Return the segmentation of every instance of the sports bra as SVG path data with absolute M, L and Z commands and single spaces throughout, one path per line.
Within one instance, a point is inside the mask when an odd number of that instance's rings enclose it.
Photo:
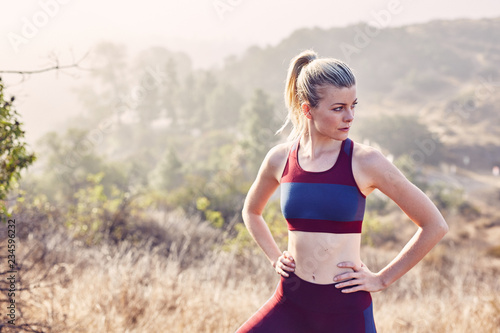
M 365 209 L 365 202 L 366 198 L 361 192 L 355 181 L 352 170 L 353 141 L 348 138 L 342 142 L 340 152 L 336 162 L 330 169 L 320 172 L 312 172 L 303 170 L 298 163 L 298 156 L 299 140 L 291 147 L 281 179 L 281 208 L 288 225 L 288 230 L 311 232 L 320 232 L 341 234 L 346 233 L 361 233 L 362 225 Z

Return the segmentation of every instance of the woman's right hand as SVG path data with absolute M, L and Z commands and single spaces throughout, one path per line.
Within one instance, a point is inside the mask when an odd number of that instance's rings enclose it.
M 294 272 L 295 268 L 295 263 L 293 258 L 289 252 L 287 251 L 283 251 L 282 255 L 279 257 L 273 265 L 276 272 L 281 275 L 285 277 L 289 277 L 289 274 L 286 272 Z

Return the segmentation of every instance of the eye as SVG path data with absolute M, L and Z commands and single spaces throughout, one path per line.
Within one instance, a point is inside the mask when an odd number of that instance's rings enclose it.
M 353 109 L 357 106 L 358 102 L 356 102 L 352 104 L 351 109 Z
M 335 111 L 339 112 L 342 111 L 343 107 L 338 107 L 331 110 Z

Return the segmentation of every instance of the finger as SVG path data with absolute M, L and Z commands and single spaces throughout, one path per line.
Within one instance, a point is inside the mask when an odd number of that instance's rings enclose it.
M 350 278 L 352 279 L 342 281 L 338 283 L 335 284 L 335 287 L 338 288 L 343 288 L 358 285 L 360 285 L 361 281 L 360 280 L 355 278 Z
M 350 261 L 346 261 L 344 262 L 340 262 L 340 263 L 336 265 L 341 268 L 350 268 L 354 270 L 356 272 L 360 270 L 360 267 L 359 267 L 354 263 Z
M 344 293 L 351 293 L 359 291 L 361 291 L 365 290 L 365 287 L 361 285 L 357 285 L 357 286 L 350 288 L 342 289 L 341 292 Z
M 283 256 L 287 259 L 288 259 L 292 261 L 294 261 L 293 257 L 291 255 L 288 251 L 284 251 L 283 254 Z
M 345 268 L 351 268 L 355 266 L 356 266 L 354 262 L 350 261 L 343 261 L 345 262 L 341 262 L 337 264 L 338 267 Z
M 285 271 L 282 269 L 280 267 L 277 271 L 277 273 L 285 277 L 289 277 L 289 274 Z
M 289 265 L 285 264 L 287 263 L 281 262 L 279 267 L 283 270 L 290 271 L 294 271 L 294 266 L 296 265 L 292 264 L 287 264 Z
M 335 281 L 333 282 L 341 282 L 346 280 L 350 280 L 358 278 L 358 274 L 351 272 L 347 272 L 335 276 L 333 280 Z
M 295 267 L 295 263 L 293 261 L 286 259 L 282 259 L 280 260 L 284 265 L 288 266 L 293 267 Z

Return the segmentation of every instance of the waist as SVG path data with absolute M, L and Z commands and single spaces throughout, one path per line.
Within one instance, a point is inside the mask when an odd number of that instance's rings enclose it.
M 361 312 L 371 305 L 372 301 L 370 292 L 360 291 L 353 293 L 342 293 L 341 289 L 336 288 L 332 283 L 323 285 L 311 283 L 301 278 L 292 272 L 288 278 L 282 277 L 281 278 L 274 296 L 277 298 L 278 302 L 282 302 L 287 300 L 292 302 L 299 307 L 311 311 L 330 313 L 346 313 Z
M 351 261 L 358 265 L 361 265 L 360 250 L 361 234 L 338 234 L 311 232 L 293 231 L 289 231 L 289 235 L 288 250 L 296 261 L 295 274 L 302 279 L 309 282 L 317 284 L 329 284 L 333 283 L 333 278 L 337 275 L 346 272 L 352 272 L 351 268 L 338 268 L 337 264 L 344 261 Z

